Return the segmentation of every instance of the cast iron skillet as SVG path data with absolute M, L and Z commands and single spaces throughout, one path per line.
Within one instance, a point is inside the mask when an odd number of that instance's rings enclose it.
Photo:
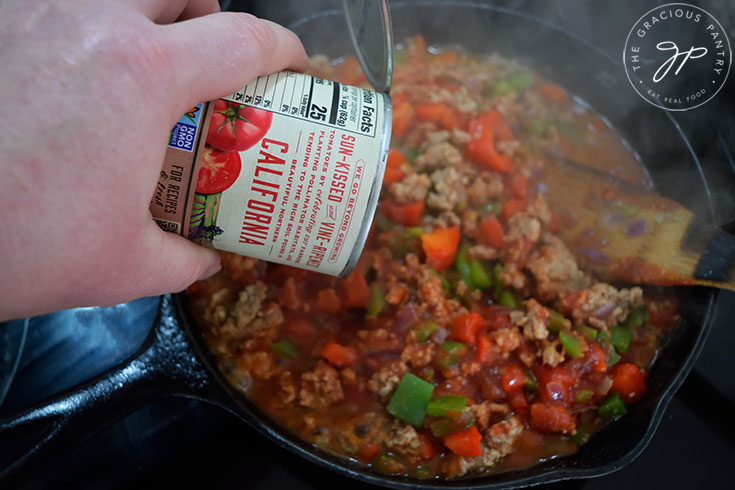
M 13 417 L 0 421 L 0 480 L 6 488 L 23 480 L 43 458 L 87 437 L 117 419 L 152 400 L 168 394 L 201 399 L 230 411 L 282 446 L 323 467 L 368 483 L 397 488 L 458 488 L 497 489 L 603 475 L 616 470 L 631 462 L 647 446 L 672 396 L 691 369 L 711 324 L 717 291 L 701 288 L 678 288 L 682 321 L 647 377 L 649 392 L 631 407 L 627 415 L 598 433 L 576 453 L 523 470 L 460 481 L 421 481 L 381 475 L 316 448 L 285 431 L 230 386 L 219 372 L 188 309 L 188 303 L 184 295 L 163 296 L 155 323 L 142 347 L 126 362 L 99 377 Z M 421 32 L 430 43 L 461 43 L 470 50 L 481 53 L 494 51 L 517 58 L 589 102 L 611 120 L 642 157 L 658 191 L 711 216 L 711 196 L 698 160 L 673 117 L 645 103 L 631 90 L 620 66 L 589 45 L 541 21 L 502 8 L 456 3 L 448 7 L 427 2 L 392 5 L 396 40 Z M 341 11 L 329 11 L 302 20 L 290 26 L 301 36 L 310 53 L 321 52 L 331 56 L 344 55 L 349 42 L 346 32 L 341 32 Z M 687 181 L 687 191 L 672 186 L 669 170 L 675 171 L 676 181 Z

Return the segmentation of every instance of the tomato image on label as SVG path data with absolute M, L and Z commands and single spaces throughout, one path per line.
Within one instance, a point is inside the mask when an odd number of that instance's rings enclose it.
M 214 147 L 224 151 L 244 151 L 255 145 L 264 137 L 271 125 L 273 114 L 271 112 L 222 100 L 218 100 L 214 105 L 209 129 L 206 142 Z
M 196 192 L 203 194 L 214 194 L 222 192 L 231 186 L 236 180 L 240 173 L 241 167 L 241 159 L 239 154 L 233 151 L 231 152 L 222 151 L 207 145 L 205 148 L 196 184 Z

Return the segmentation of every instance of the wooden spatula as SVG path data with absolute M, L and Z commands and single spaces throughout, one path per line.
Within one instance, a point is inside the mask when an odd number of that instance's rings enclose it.
M 673 201 L 645 189 L 613 177 L 591 167 L 564 159 L 557 158 L 544 169 L 549 203 L 559 217 L 560 235 L 584 267 L 602 280 L 618 282 L 657 285 L 700 285 L 735 290 L 735 238 Z

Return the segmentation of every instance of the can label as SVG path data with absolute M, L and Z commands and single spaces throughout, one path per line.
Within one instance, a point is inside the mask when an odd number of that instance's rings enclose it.
M 175 221 L 181 225 L 176 231 L 196 241 L 219 249 L 334 275 L 345 275 L 354 265 L 364 243 L 380 189 L 390 135 L 390 102 L 387 96 L 359 88 L 292 72 L 279 72 L 256 80 L 229 96 L 202 106 L 197 124 L 185 114 L 172 131 L 168 153 L 188 153 L 191 163 L 185 179 L 194 190 L 189 205 L 183 205 L 189 220 Z M 154 196 L 151 209 L 159 225 L 172 221 L 160 215 L 161 207 Z M 162 177 L 180 169 L 168 167 L 168 154 Z M 190 134 L 199 135 L 190 143 Z

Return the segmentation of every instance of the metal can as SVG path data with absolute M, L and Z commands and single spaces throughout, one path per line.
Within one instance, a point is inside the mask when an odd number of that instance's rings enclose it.
M 364 246 L 378 201 L 390 141 L 392 108 L 389 95 L 289 71 L 284 71 L 259 78 L 233 94 L 213 102 L 199 104 L 180 119 L 171 131 L 165 161 L 151 205 L 152 216 L 162 229 L 180 234 L 206 246 L 269 261 L 343 277 L 354 268 Z

